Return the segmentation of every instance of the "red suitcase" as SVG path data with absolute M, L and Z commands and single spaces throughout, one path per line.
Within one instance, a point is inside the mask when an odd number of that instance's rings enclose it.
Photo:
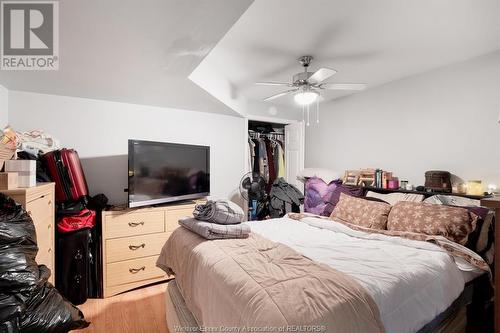
M 56 202 L 76 201 L 88 196 L 88 188 L 79 157 L 76 151 L 72 149 L 62 149 L 47 153 L 42 157 L 50 177 L 56 183 L 55 188 L 55 192 Z

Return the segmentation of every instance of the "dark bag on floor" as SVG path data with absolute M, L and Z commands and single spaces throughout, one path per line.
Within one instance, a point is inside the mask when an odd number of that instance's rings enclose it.
M 82 201 L 61 203 L 57 205 L 57 239 L 56 256 L 58 259 L 57 264 L 57 286 L 68 299 L 76 300 L 78 298 L 83 299 L 83 296 L 68 296 L 66 294 L 71 286 L 67 282 L 59 279 L 66 279 L 66 276 L 58 277 L 62 274 L 71 274 L 71 267 L 75 267 L 73 260 L 58 260 L 67 256 L 68 246 L 66 240 L 66 233 L 70 233 L 82 229 L 86 229 L 90 230 L 90 235 L 87 254 L 88 272 L 86 280 L 86 296 L 90 298 L 103 298 L 102 274 L 101 217 L 102 207 L 106 207 L 107 198 L 102 194 L 89 199 L 87 206 Z M 59 244 L 59 239 L 64 244 Z
M 90 263 L 91 259 L 90 249 L 91 237 L 91 229 L 83 229 L 67 233 L 58 233 L 57 238 L 57 257 L 56 270 L 57 274 L 56 279 L 56 286 L 60 293 L 73 303 L 77 305 L 85 302 L 88 296 Z
M 88 188 L 79 157 L 76 151 L 72 149 L 62 149 L 60 150 L 56 150 L 43 155 L 42 158 L 51 179 L 56 183 L 55 188 L 56 194 L 55 192 L 56 201 L 61 202 L 86 200 L 89 192 Z
M 0 194 L 0 332 L 67 332 L 74 329 L 87 327 L 89 324 L 84 319 L 81 311 L 63 298 L 58 292 L 47 280 L 51 273 L 47 267 L 43 265 L 38 266 L 35 260 L 38 250 L 36 240 L 35 228 L 31 218 L 23 208 L 7 196 Z

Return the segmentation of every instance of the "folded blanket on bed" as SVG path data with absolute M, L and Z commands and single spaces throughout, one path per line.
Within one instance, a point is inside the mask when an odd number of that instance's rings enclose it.
M 241 223 L 244 219 L 244 213 L 242 209 L 236 204 L 230 201 L 224 200 L 218 200 L 216 201 L 208 201 L 206 204 L 196 205 L 193 215 L 196 219 L 219 224 L 236 224 Z
M 246 238 L 250 235 L 250 228 L 246 225 L 242 224 L 232 225 L 226 225 L 218 224 L 202 221 L 197 220 L 193 218 L 184 218 L 179 220 L 179 224 L 189 230 L 209 240 L 214 239 Z

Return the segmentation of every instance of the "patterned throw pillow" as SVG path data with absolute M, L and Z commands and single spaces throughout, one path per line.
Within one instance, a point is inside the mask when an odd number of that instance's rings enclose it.
M 330 216 L 333 210 L 336 206 L 340 199 L 341 194 L 343 193 L 350 196 L 356 197 L 360 197 L 362 196 L 364 192 L 363 188 L 359 187 L 355 187 L 341 184 L 336 187 L 332 193 L 331 197 L 328 201 L 329 205 L 326 206 L 325 212 L 325 216 Z
M 350 196 L 341 192 L 339 201 L 337 204 L 330 217 L 333 220 L 338 219 L 353 224 L 374 229 L 385 230 L 386 228 L 389 213 L 391 210 L 391 206 L 386 203 L 374 201 L 371 201 L 361 198 Z
M 476 224 L 477 216 L 470 213 L 467 209 L 442 205 L 412 202 L 400 202 L 393 206 L 388 218 L 387 229 L 397 231 L 406 231 L 431 235 L 439 235 L 455 242 L 463 245 L 467 242 L 468 236 L 475 228 Z

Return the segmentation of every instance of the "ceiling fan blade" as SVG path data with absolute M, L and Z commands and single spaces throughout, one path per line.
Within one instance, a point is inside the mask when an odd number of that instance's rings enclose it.
M 299 89 L 292 89 L 290 90 L 289 90 L 273 95 L 263 99 L 263 101 L 269 101 L 283 96 L 296 91 Z
M 363 90 L 367 88 L 367 84 L 357 83 L 327 83 L 319 85 L 321 86 L 319 87 L 323 89 L 336 90 Z
M 337 71 L 333 69 L 327 68 L 320 68 L 309 77 L 308 81 L 311 83 L 316 84 L 320 83 L 337 73 Z
M 276 82 L 257 82 L 254 84 L 258 85 L 271 86 L 291 86 L 291 84 L 290 83 Z

